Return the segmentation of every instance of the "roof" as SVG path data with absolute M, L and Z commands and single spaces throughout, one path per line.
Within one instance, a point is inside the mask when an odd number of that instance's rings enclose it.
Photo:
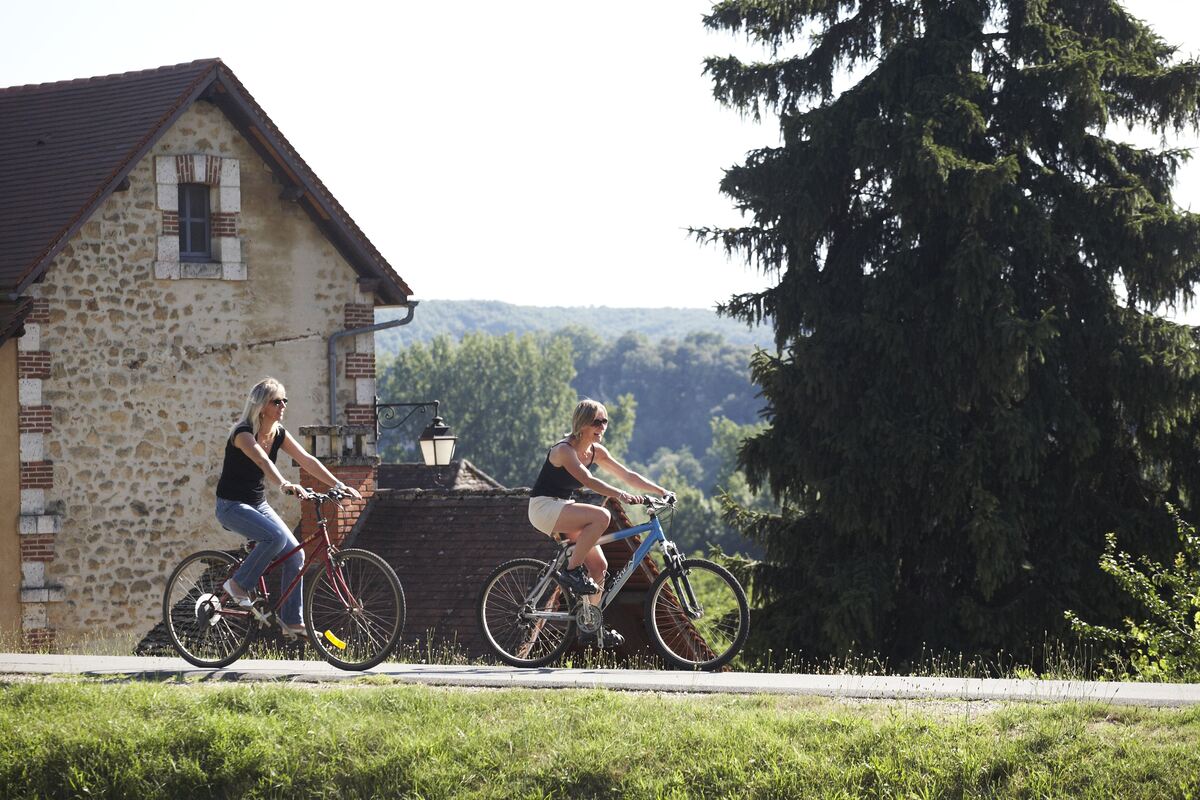
M 115 189 L 175 121 L 195 100 L 207 100 L 221 108 L 248 142 L 298 198 L 298 203 L 362 278 L 376 282 L 373 288 L 387 305 L 404 303 L 412 292 L 316 176 L 228 67 L 215 58 L 155 69 L 69 81 L 0 89 L 0 297 L 14 298 L 42 274 L 69 239 Z
M 492 657 L 477 624 L 477 603 L 482 583 L 498 564 L 523 555 L 548 560 L 554 557 L 557 545 L 532 527 L 527 518 L 528 489 L 500 489 L 463 491 L 382 490 L 375 492 L 352 534 L 343 545 L 369 549 L 385 558 L 401 580 L 408 609 L 402 645 L 425 651 L 449 651 L 469 658 Z M 643 622 L 643 595 L 658 571 L 648 558 L 631 577 L 605 615 L 605 626 L 618 629 L 627 639 L 617 657 L 652 654 Z M 630 560 L 640 540 L 635 537 L 603 546 L 612 574 L 617 572 Z M 618 505 L 609 531 L 630 527 L 628 518 Z
M 443 466 L 427 466 L 422 463 L 382 464 L 378 467 L 377 486 L 381 489 L 463 490 L 504 489 L 503 485 L 467 460 L 462 459 Z
M 30 298 L 23 298 L 14 302 L 0 299 L 0 345 L 10 339 L 23 335 L 24 331 L 23 324 L 33 302 Z

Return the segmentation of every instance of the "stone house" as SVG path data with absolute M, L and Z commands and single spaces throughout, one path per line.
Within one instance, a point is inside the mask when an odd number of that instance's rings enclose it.
M 145 631 L 160 615 L 162 585 L 170 569 L 187 551 L 239 543 L 214 522 L 213 494 L 226 434 L 252 383 L 271 374 L 289 386 L 288 427 L 372 423 L 375 386 L 373 335 L 347 332 L 372 327 L 375 307 L 413 306 L 410 289 L 342 208 L 228 67 L 217 59 L 132 73 L 0 90 L 0 635 L 18 632 L 28 646 Z M 277 503 L 292 525 L 301 516 L 294 500 Z M 297 475 L 289 459 L 279 459 L 286 474 Z

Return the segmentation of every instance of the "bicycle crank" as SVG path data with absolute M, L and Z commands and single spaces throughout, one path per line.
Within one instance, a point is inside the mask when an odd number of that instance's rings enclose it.
M 601 628 L 603 620 L 603 615 L 601 609 L 597 606 L 590 603 L 584 602 L 580 606 L 576 613 L 575 622 L 580 631 L 586 634 L 593 634 Z
M 220 605 L 220 599 L 215 594 L 209 593 L 203 593 L 197 600 L 195 606 L 195 615 L 197 622 L 201 625 L 215 626 L 221 620 Z

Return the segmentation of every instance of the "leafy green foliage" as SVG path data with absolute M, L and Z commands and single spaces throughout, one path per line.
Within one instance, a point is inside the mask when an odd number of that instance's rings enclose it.
M 418 343 L 385 360 L 380 371 L 381 397 L 412 400 L 439 399 L 442 413 L 458 438 L 456 457 L 467 458 L 507 486 L 531 485 L 547 450 L 570 426 L 570 416 L 577 399 L 569 384 L 574 375 L 569 343 L 565 340 L 542 342 L 533 336 L 467 334 L 458 344 L 442 336 L 427 346 Z M 419 460 L 414 431 L 403 428 L 381 434 L 380 451 L 385 461 L 401 462 Z
M 1141 679 L 1192 682 L 1200 680 L 1200 539 L 1194 527 L 1186 522 L 1173 511 L 1179 540 L 1183 547 L 1167 567 L 1143 555 L 1136 558 L 1118 549 L 1115 533 L 1107 533 L 1105 550 L 1100 560 L 1100 568 L 1115 580 L 1124 592 L 1138 602 L 1147 618 L 1139 621 L 1126 617 L 1123 632 L 1106 626 L 1086 623 L 1071 611 L 1066 612 L 1066 618 L 1074 631 L 1085 638 L 1120 647 L 1133 675 Z
M 773 53 L 762 64 L 717 57 L 706 62 L 719 101 L 742 113 L 778 115 L 781 145 L 755 151 L 727 172 L 720 186 L 749 220 L 739 229 L 700 229 L 696 235 L 778 278 L 768 290 L 730 298 L 723 311 L 746 322 L 772 318 L 778 351 L 756 353 L 752 367 L 771 425 L 743 446 L 740 460 L 752 486 L 768 489 L 782 504 L 782 514 L 730 507 L 728 517 L 761 543 L 767 556 L 754 575 L 759 610 L 750 646 L 832 654 L 857 646 L 899 662 L 916 656 L 921 647 L 972 652 L 1020 649 L 1064 632 L 1065 607 L 1102 622 L 1120 617 L 1122 599 L 1094 568 L 1107 531 L 1118 525 L 1138 551 L 1157 553 L 1171 534 L 1161 504 L 1200 497 L 1200 451 L 1194 431 L 1200 409 L 1200 352 L 1194 332 L 1145 311 L 1186 297 L 1200 275 L 1200 218 L 1175 206 L 1170 189 L 1182 152 L 1133 148 L 1105 136 L 1107 125 L 1143 123 L 1160 132 L 1200 123 L 1200 63 L 1175 60 L 1172 48 L 1111 0 L 823 3 L 726 0 L 705 17 L 709 28 L 741 32 Z M 852 87 L 835 93 L 834 76 L 847 66 L 858 70 Z

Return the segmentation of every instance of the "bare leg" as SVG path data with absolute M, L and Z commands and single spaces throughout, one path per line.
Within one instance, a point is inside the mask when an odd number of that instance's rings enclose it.
M 581 563 L 585 564 L 589 575 L 596 584 L 603 589 L 607 561 L 601 549 L 594 546 L 607 529 L 612 515 L 604 508 L 586 504 L 574 504 L 566 507 L 561 513 L 556 526 L 569 541 L 574 541 L 576 545 L 566 569 L 573 569 Z M 602 591 L 585 597 L 590 604 L 597 605 L 602 601 Z

